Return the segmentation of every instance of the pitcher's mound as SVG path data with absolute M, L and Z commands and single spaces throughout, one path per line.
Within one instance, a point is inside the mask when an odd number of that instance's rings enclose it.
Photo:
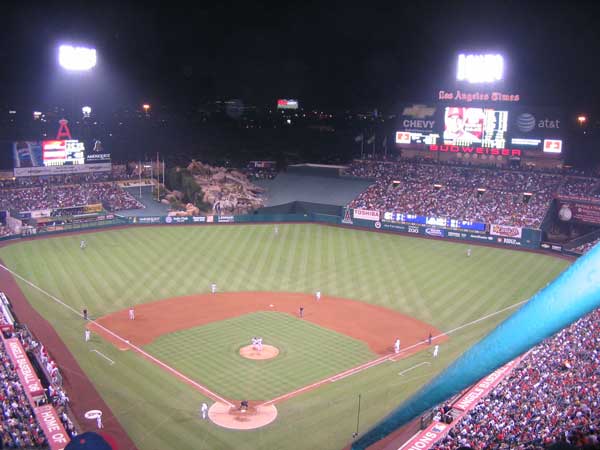
M 274 405 L 262 406 L 251 406 L 243 412 L 239 407 L 233 407 L 224 403 L 216 402 L 209 408 L 208 415 L 212 422 L 222 427 L 230 429 L 246 430 L 258 428 L 267 425 L 275 420 L 277 416 L 277 410 Z
M 252 345 L 248 345 L 241 348 L 239 352 L 242 357 L 250 359 L 259 360 L 264 360 L 274 358 L 279 354 L 279 348 L 269 345 L 263 345 L 261 350 L 256 350 Z

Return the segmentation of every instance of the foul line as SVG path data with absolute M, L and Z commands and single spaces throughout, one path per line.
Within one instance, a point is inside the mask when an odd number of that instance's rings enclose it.
M 114 365 L 116 363 L 111 359 L 109 358 L 101 352 L 95 349 L 92 349 L 91 352 L 95 352 L 96 353 L 105 359 L 109 361 L 111 365 Z
M 398 373 L 398 375 L 403 376 L 405 372 L 406 373 L 423 365 L 431 365 L 431 363 L 424 361 L 426 362 L 422 362 L 407 369 Z
M 312 389 L 329 382 L 335 382 L 387 361 L 395 362 L 402 357 L 397 354 L 388 354 L 373 360 L 311 384 L 287 393 L 263 403 L 258 406 L 266 406 L 296 396 L 305 391 Z M 212 398 L 233 407 L 232 403 L 164 363 L 130 342 L 93 320 L 88 320 L 93 324 L 151 361 L 194 387 L 202 393 Z M 57 303 L 73 312 L 78 316 L 83 317 L 81 313 L 72 307 L 0 263 L 0 268 L 5 270 L 35 289 L 39 291 L 47 296 Z M 448 335 L 467 327 L 475 324 L 527 302 L 529 300 L 524 300 L 457 327 L 439 335 L 432 336 L 431 341 L 438 339 L 444 335 Z M 400 354 L 404 353 L 421 345 L 428 343 L 428 338 L 416 343 L 401 350 Z
M 114 337 L 117 340 L 139 353 L 143 356 L 192 386 L 202 393 L 213 399 L 225 403 L 231 407 L 235 406 L 231 402 L 227 400 L 200 384 L 154 357 L 137 346 L 131 343 L 102 325 L 93 320 L 89 320 L 90 323 Z M 46 291 L 0 263 L 0 268 L 5 270 L 14 276 L 45 295 L 57 303 L 73 312 L 78 316 L 83 318 L 83 314 Z
M 265 406 L 285 400 L 298 395 L 304 392 L 330 382 L 335 382 L 360 372 L 369 368 L 374 367 L 386 361 L 390 361 L 395 362 L 404 357 L 402 354 L 419 346 L 425 344 L 429 344 L 429 340 L 425 339 L 402 349 L 399 354 L 391 354 L 385 355 L 373 360 L 324 379 L 272 399 L 261 404 Z M 431 341 L 441 338 L 442 336 L 451 334 L 462 329 L 480 322 L 503 312 L 521 305 L 528 300 L 524 300 L 470 322 L 435 336 L 432 336 Z

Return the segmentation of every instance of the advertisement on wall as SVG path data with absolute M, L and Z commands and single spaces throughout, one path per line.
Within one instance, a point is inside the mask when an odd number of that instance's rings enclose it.
M 522 238 L 522 229 L 519 227 L 509 226 L 505 225 L 491 224 L 490 227 L 490 234 L 495 236 L 499 236 L 513 238 Z
M 379 221 L 380 219 L 380 212 L 375 210 L 357 209 L 353 209 L 353 218 L 356 219 L 360 219 L 372 221 Z

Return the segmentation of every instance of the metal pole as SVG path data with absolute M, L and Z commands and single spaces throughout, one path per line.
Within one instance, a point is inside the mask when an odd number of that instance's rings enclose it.
M 142 170 L 142 166 L 141 161 L 140 159 L 138 169 L 139 167 L 139 194 L 140 200 L 142 197 L 142 176 L 141 178 Z
M 358 436 L 359 430 L 360 411 L 361 405 L 361 394 L 359 394 L 358 399 L 358 403 L 357 420 L 356 431 L 353 435 L 354 439 L 355 438 Z
M 160 168 L 159 153 L 157 150 L 157 161 L 156 159 L 157 165 L 157 200 L 159 203 L 160 199 Z

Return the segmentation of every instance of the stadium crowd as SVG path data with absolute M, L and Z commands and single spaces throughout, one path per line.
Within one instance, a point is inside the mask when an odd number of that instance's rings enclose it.
M 367 161 L 354 161 L 348 170 L 349 175 L 374 179 L 374 183 L 350 203 L 348 207 L 374 209 L 381 211 L 453 218 L 488 223 L 539 228 L 554 195 L 558 193 L 581 196 L 593 197 L 600 180 L 588 177 L 582 178 L 569 177 L 563 174 L 528 170 L 505 170 L 406 160 L 395 162 Z
M 586 243 L 572 249 L 573 251 L 578 253 L 583 254 L 590 250 L 593 247 L 600 242 L 600 238 L 598 238 L 593 241 L 589 242 Z
M 452 450 L 465 446 L 475 449 L 513 448 L 528 449 L 546 448 L 554 443 L 564 443 L 579 447 L 591 446 L 596 447 L 600 444 L 600 331 L 600 310 L 596 310 L 532 349 L 509 376 L 498 385 L 487 397 L 483 399 L 456 424 L 445 438 L 431 448 L 438 450 Z
M 108 182 L 104 183 L 97 183 L 62 185 L 49 185 L 22 188 L 6 189 L 0 189 L 0 209 L 26 211 L 49 209 L 68 208 L 85 205 L 102 203 L 110 211 L 143 208 L 143 205 L 127 192 L 114 183 Z

